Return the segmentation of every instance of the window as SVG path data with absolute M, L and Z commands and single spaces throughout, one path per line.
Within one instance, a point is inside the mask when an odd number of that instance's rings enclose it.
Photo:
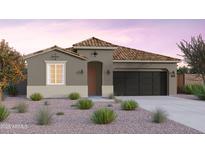
M 46 68 L 47 70 L 47 85 L 64 85 L 65 83 L 65 62 L 47 62 Z

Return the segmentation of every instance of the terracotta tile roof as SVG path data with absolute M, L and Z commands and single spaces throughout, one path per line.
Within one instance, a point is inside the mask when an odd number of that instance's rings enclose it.
M 148 60 L 153 61 L 179 61 L 179 59 L 170 57 L 168 56 L 166 56 L 154 53 L 144 51 L 130 48 L 121 46 L 117 46 L 119 47 L 113 52 L 113 60 L 142 60 L 147 61 L 145 60 L 150 61 Z
M 73 47 L 66 48 L 64 49 L 57 46 L 55 46 L 39 51 L 29 54 L 23 57 L 26 59 L 30 58 L 37 55 L 45 53 L 51 51 L 55 49 L 59 50 L 59 51 L 67 53 L 78 58 L 85 59 L 87 58 L 83 56 L 76 52 L 77 51 L 74 47 L 116 47 L 116 49 L 114 49 L 113 56 L 113 60 L 128 60 L 155 61 L 180 61 L 180 59 L 170 57 L 154 53 L 144 51 L 136 49 L 120 46 L 104 41 L 94 37 L 91 38 L 83 41 L 82 41 L 73 45 Z
M 136 49 L 120 46 L 104 41 L 94 37 L 93 37 L 86 40 L 80 42 L 73 45 L 74 47 L 78 46 L 89 47 L 116 47 L 118 48 L 114 50 L 113 56 L 113 60 L 133 60 L 154 61 L 179 61 L 179 59 L 166 56 L 154 53 L 144 51 Z M 73 50 L 72 46 L 71 48 L 66 48 L 71 51 L 76 52 L 74 48 Z
M 87 46 L 85 47 L 113 47 L 117 46 L 113 44 L 99 39 L 94 37 L 87 39 L 78 43 L 72 45 L 75 47 L 78 46 L 83 47 Z

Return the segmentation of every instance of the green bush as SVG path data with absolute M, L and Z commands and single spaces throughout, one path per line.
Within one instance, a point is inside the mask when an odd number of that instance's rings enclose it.
M 123 101 L 121 104 L 121 109 L 124 110 L 134 110 L 139 107 L 138 103 L 136 101 L 132 100 L 126 100 L 128 101 Z
M 152 121 L 156 123 L 161 123 L 166 121 L 167 119 L 168 114 L 166 113 L 167 112 L 161 109 L 156 109 L 153 113 L 152 117 Z
M 74 100 L 76 100 L 80 98 L 80 94 L 76 92 L 72 93 L 69 94 L 69 99 Z
M 16 96 L 18 92 L 17 91 L 17 90 L 16 86 L 13 85 L 9 85 L 7 88 L 7 92 L 9 96 Z
M 110 99 L 115 99 L 115 98 L 114 94 L 111 94 L 107 97 Z
M 24 103 L 19 103 L 16 107 L 15 109 L 17 109 L 18 113 L 23 113 L 27 112 L 28 108 L 28 104 L 27 104 L 23 102 Z
M 205 100 L 205 86 L 203 85 L 201 85 L 199 86 L 193 90 L 193 94 L 199 98 L 199 99 L 204 100 Z
M 47 125 L 51 123 L 53 114 L 49 112 L 51 111 L 48 110 L 48 108 L 43 108 L 39 110 L 36 116 L 37 124 L 40 125 Z
M 197 91 L 203 87 L 202 85 L 194 84 L 188 84 L 190 85 L 185 85 L 183 89 L 184 93 L 189 94 L 194 94 L 195 91 Z
M 9 116 L 10 112 L 9 111 L 4 105 L 0 104 L 0 122 L 3 121 Z
M 56 115 L 64 115 L 64 112 L 57 112 Z
M 93 103 L 92 100 L 86 99 L 82 99 L 78 101 L 76 105 L 77 108 L 82 109 L 89 109 L 93 107 Z
M 94 123 L 99 124 L 107 124 L 112 122 L 117 118 L 117 114 L 112 110 L 107 108 L 103 108 L 101 109 L 100 109 L 96 111 L 92 114 L 91 119 Z
M 33 93 L 30 97 L 31 100 L 35 101 L 39 101 L 44 98 L 43 97 L 40 93 L 39 93 Z
M 192 85 L 185 85 L 184 88 L 184 92 L 187 94 L 192 94 Z

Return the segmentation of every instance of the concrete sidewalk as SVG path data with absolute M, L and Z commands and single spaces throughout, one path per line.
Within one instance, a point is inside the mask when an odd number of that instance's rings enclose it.
M 119 98 L 123 100 L 132 99 L 137 101 L 141 107 L 147 110 L 152 111 L 156 109 L 157 108 L 161 108 L 165 110 L 169 114 L 168 118 L 175 121 L 205 133 L 205 101 L 190 99 L 182 98 L 171 96 L 121 96 L 117 98 Z

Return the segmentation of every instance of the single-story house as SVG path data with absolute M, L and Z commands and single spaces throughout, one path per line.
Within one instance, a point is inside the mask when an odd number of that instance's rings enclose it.
M 107 96 L 111 94 L 118 96 L 154 95 L 175 95 L 177 90 L 176 70 L 179 59 L 153 53 L 143 51 L 110 43 L 94 37 L 80 42 L 68 48 L 63 48 L 55 46 L 39 51 L 26 55 L 25 59 L 27 63 L 27 97 L 29 97 L 32 93 L 39 92 L 46 98 L 64 97 L 73 92 L 78 92 L 82 97 L 93 96 Z

